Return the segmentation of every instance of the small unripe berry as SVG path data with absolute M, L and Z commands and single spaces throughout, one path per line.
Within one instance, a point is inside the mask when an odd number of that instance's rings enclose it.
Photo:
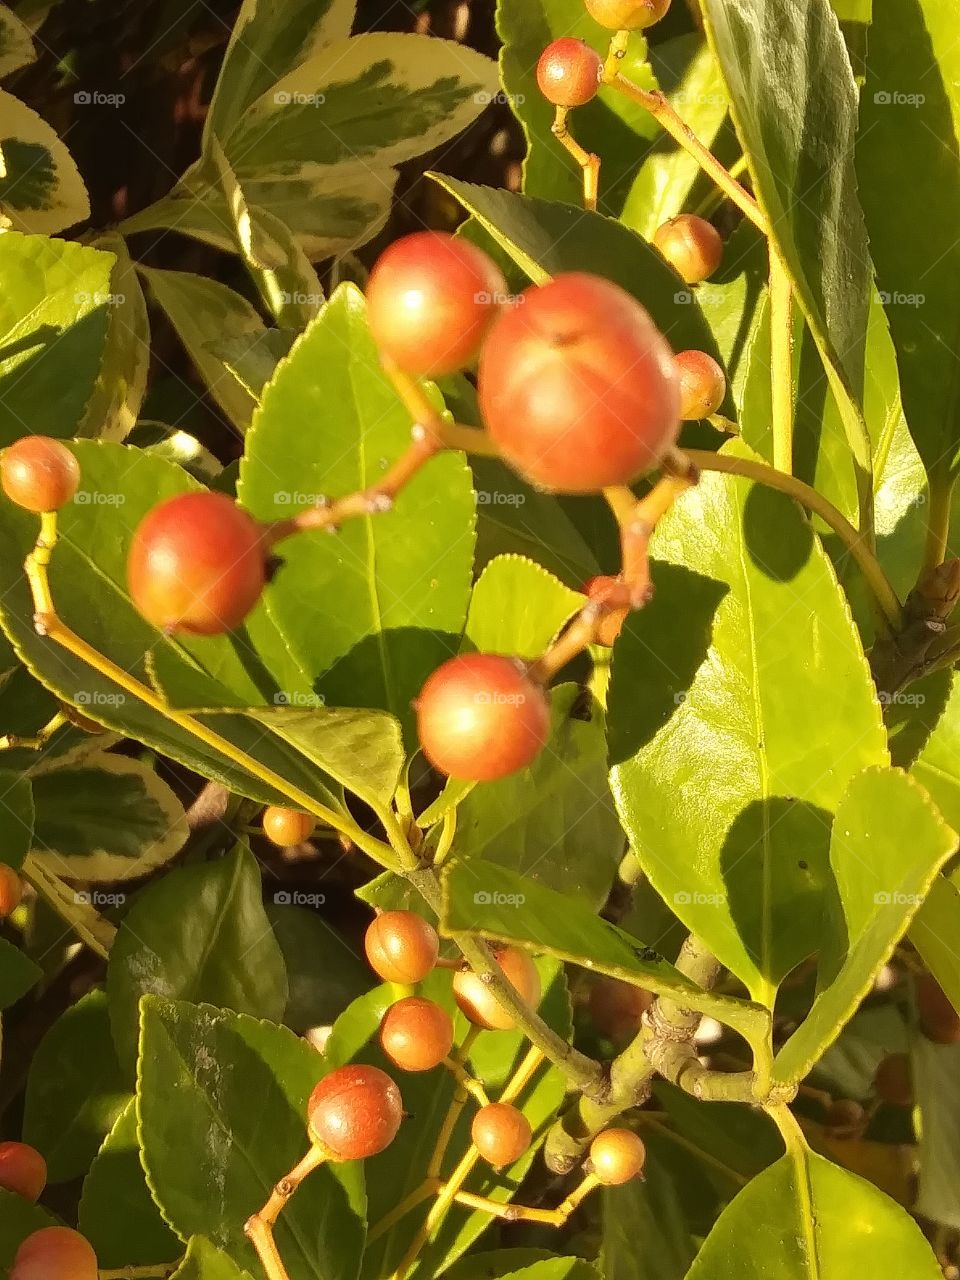
M 431 1000 L 418 997 L 408 997 L 397 1002 L 386 1011 L 380 1026 L 380 1042 L 386 1056 L 400 1069 L 411 1072 L 428 1071 L 441 1064 L 451 1052 L 454 1041 L 454 1023 L 446 1010 Z
M 93 1249 L 87 1240 L 76 1231 L 63 1226 L 53 1226 L 40 1229 L 26 1238 L 17 1251 L 8 1280 L 98 1280 L 98 1262 Z
M 404 911 L 390 911 L 379 914 L 368 926 L 364 941 L 366 957 L 371 967 L 383 981 L 407 985 L 422 981 L 435 967 L 439 952 L 439 940 L 436 930 L 428 921 L 414 912 Z
M 912 1075 L 909 1056 L 905 1053 L 896 1053 L 888 1056 L 882 1060 L 877 1069 L 873 1084 L 876 1095 L 884 1102 L 892 1105 L 904 1107 L 911 1106 L 913 1102 L 913 1090 Z
M 696 284 L 705 280 L 715 272 L 719 266 L 723 256 L 723 242 L 718 232 L 709 222 L 695 215 L 684 214 L 676 217 L 661 225 L 654 234 L 653 242 L 662 255 L 688 284 Z
M 470 968 L 455 972 L 453 983 L 453 993 L 461 1012 L 474 1024 L 488 1030 L 509 1030 L 515 1026 L 513 1016 L 501 1006 L 489 984 Z M 516 948 L 509 947 L 496 951 L 496 957 L 507 979 L 525 1002 L 535 1008 L 539 1004 L 541 989 L 538 971 L 530 955 Z
M 41 1194 L 46 1184 L 47 1176 L 47 1167 L 43 1156 L 30 1145 L 14 1141 L 0 1142 L 0 1187 L 35 1202 Z
M 599 1032 L 615 1042 L 625 1042 L 635 1036 L 639 1030 L 643 1013 L 655 1001 L 652 993 L 640 987 L 612 978 L 602 977 L 595 980 L 590 989 L 589 1010 L 593 1023 Z
M 509 1104 L 495 1103 L 481 1107 L 474 1116 L 471 1129 L 472 1141 L 483 1158 L 496 1168 L 501 1168 L 513 1163 L 526 1153 L 532 1143 L 532 1131 L 529 1122 L 520 1110 Z
M 417 702 L 417 721 L 420 744 L 428 761 L 443 774 L 467 780 L 488 781 L 504 777 L 532 763 L 549 737 L 550 717 L 546 693 L 529 678 L 520 661 L 495 654 L 463 654 L 440 665 L 425 682 Z
M 832 1102 L 828 1108 L 825 1117 L 825 1124 L 828 1128 L 842 1130 L 858 1129 L 864 1125 L 866 1120 L 866 1114 L 860 1103 L 851 1099 L 839 1099 Z
M 308 1104 L 310 1136 L 338 1160 L 364 1159 L 382 1152 L 395 1138 L 403 1116 L 402 1100 L 399 1089 L 387 1074 L 375 1067 L 351 1064 L 332 1071 L 315 1086 Z
M 680 382 L 681 406 L 680 412 L 683 420 L 692 421 L 705 419 L 718 411 L 726 395 L 726 377 L 720 365 L 704 351 L 691 350 L 678 353 L 675 360 Z
M 76 459 L 67 447 L 58 440 L 42 436 L 27 436 L 10 445 L 0 457 L 0 482 L 7 497 L 20 507 L 36 513 L 58 510 L 73 498 L 78 488 L 80 473 Z
M 621 1185 L 636 1177 L 642 1170 L 645 1160 L 645 1147 L 640 1137 L 628 1129 L 614 1128 L 602 1131 L 592 1142 L 589 1154 L 590 1162 L 595 1175 L 603 1185 Z
M 644 29 L 661 20 L 670 8 L 671 0 L 586 0 L 587 11 L 599 24 L 610 30 L 635 30 Z
M 595 638 L 597 644 L 607 647 L 612 647 L 621 632 L 623 624 L 630 611 L 628 607 L 618 607 L 604 611 L 600 619 Z M 583 593 L 592 601 L 600 603 L 604 602 L 612 589 L 619 585 L 616 578 L 601 575 L 590 579 L 582 588 Z
M 492 328 L 481 355 L 478 386 L 481 411 L 488 432 L 506 460 L 531 483 L 558 492 L 585 493 L 628 483 L 655 466 L 676 440 L 680 424 L 679 382 L 671 349 L 644 308 L 619 286 L 593 275 L 571 273 L 526 290 L 517 306 L 502 313 Z
M 264 833 L 271 842 L 280 847 L 293 847 L 304 843 L 314 834 L 316 822 L 313 816 L 302 811 L 278 806 L 269 806 L 264 811 L 262 821 Z
M 931 1041 L 941 1044 L 953 1044 L 960 1043 L 960 1016 L 936 980 L 931 975 L 923 975 L 918 980 L 916 986 L 916 997 L 920 1027 L 924 1035 Z
M 13 869 L 7 865 L 0 863 L 0 920 L 9 917 L 19 906 L 23 896 L 23 883 L 21 879 Z
M 235 630 L 256 604 L 265 584 L 266 568 L 262 531 L 253 518 L 224 494 L 206 491 L 186 493 L 164 501 L 150 511 L 137 528 L 130 546 L 127 570 L 129 590 L 138 611 L 155 626 L 167 630 L 209 635 Z
M 555 40 L 544 49 L 537 66 L 537 83 L 544 97 L 552 104 L 568 108 L 584 105 L 596 96 L 604 60 L 593 48 L 581 40 L 567 37 Z
M 464 239 L 432 231 L 414 233 L 394 242 L 378 259 L 370 275 L 366 289 L 368 322 L 374 338 L 381 351 L 404 371 L 430 377 L 455 373 L 475 360 L 488 329 L 507 294 L 507 284 L 498 267 L 487 254 Z

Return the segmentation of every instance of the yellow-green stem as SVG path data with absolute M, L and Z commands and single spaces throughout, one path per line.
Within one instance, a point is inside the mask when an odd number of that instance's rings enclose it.
M 771 369 L 773 452 L 773 464 L 780 472 L 793 473 L 794 390 L 793 359 L 793 297 L 791 284 L 783 258 L 771 239 L 769 243 Z

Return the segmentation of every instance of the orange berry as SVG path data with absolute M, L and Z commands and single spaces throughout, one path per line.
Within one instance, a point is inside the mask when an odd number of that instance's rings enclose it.
M 14 1141 L 0 1142 L 0 1187 L 17 1194 L 31 1201 L 37 1201 L 46 1185 L 47 1175 L 47 1167 L 43 1156 L 30 1145 Z
M 375 1067 L 352 1064 L 333 1070 L 315 1086 L 308 1104 L 310 1136 L 338 1160 L 357 1160 L 378 1154 L 394 1140 L 403 1116 L 402 1099 L 398 1088 L 387 1074 Z
M 292 847 L 305 843 L 313 834 L 316 828 L 316 822 L 312 815 L 299 810 L 269 805 L 264 811 L 262 821 L 264 833 L 271 842 L 280 847 Z
M 480 1108 L 474 1116 L 471 1129 L 472 1140 L 481 1156 L 496 1168 L 501 1168 L 513 1163 L 526 1153 L 532 1143 L 532 1131 L 529 1122 L 520 1110 L 509 1104 L 493 1103 Z
M 9 917 L 17 908 L 22 900 L 24 888 L 22 880 L 14 870 L 6 864 L 0 863 L 0 919 Z
M 98 1280 L 99 1275 L 97 1258 L 89 1242 L 76 1231 L 63 1226 L 53 1226 L 40 1229 L 26 1238 L 17 1250 L 8 1280 Z
M 589 1157 L 594 1174 L 603 1185 L 621 1185 L 631 1180 L 641 1172 L 645 1161 L 645 1147 L 640 1137 L 628 1129 L 614 1128 L 602 1131 L 593 1141 L 590 1148 Z
M 587 11 L 599 24 L 610 30 L 639 30 L 647 28 L 662 19 L 670 8 L 671 0 L 586 0 Z
M 726 395 L 726 378 L 722 367 L 705 352 L 692 350 L 678 353 L 674 360 L 679 375 L 681 402 L 681 417 L 686 421 L 704 420 L 718 411 Z
M 723 256 L 723 241 L 713 225 L 696 215 L 685 214 L 674 218 L 661 225 L 654 234 L 653 242 L 662 255 L 688 284 L 696 284 L 705 280 L 715 272 L 719 266 Z
M 569 108 L 584 105 L 597 95 L 603 62 L 599 54 L 581 39 L 562 38 L 554 41 L 545 48 L 537 64 L 537 83 L 544 97 L 552 104 Z
M 73 498 L 78 488 L 80 476 L 79 466 L 72 452 L 59 440 L 37 435 L 22 438 L 4 450 L 0 460 L 0 483 L 7 497 L 20 507 L 38 513 L 60 509 Z
M 882 1060 L 877 1069 L 873 1083 L 874 1091 L 881 1100 L 889 1104 L 904 1107 L 911 1106 L 913 1102 L 913 1083 L 909 1056 L 905 1053 L 896 1053 L 888 1056 Z
M 414 1072 L 428 1071 L 441 1064 L 451 1052 L 454 1041 L 454 1023 L 447 1011 L 430 999 L 409 996 L 397 1002 L 386 1011 L 380 1025 L 380 1042 L 385 1054 L 393 1064 L 405 1071 Z
M 364 944 L 367 959 L 371 967 L 383 981 L 409 985 L 422 981 L 435 967 L 439 952 L 439 938 L 433 926 L 418 914 L 408 911 L 389 911 L 378 914 L 367 928 Z
M 514 1019 L 499 1003 L 490 986 L 471 968 L 456 971 L 453 981 L 453 993 L 461 1012 L 474 1024 L 489 1030 L 506 1030 L 514 1028 Z M 527 1004 L 536 1007 L 539 1003 L 541 992 L 539 975 L 535 964 L 527 953 L 508 946 L 496 952 L 496 957 L 508 980 Z

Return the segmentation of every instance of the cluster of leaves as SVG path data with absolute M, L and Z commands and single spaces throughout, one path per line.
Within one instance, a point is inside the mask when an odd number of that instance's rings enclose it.
M 438 904 L 441 933 L 510 941 L 539 956 L 547 1025 L 570 1040 L 581 969 L 677 998 L 724 1025 L 724 1047 L 787 1092 L 807 1081 L 796 1109 L 810 1144 L 785 1153 L 772 1121 L 736 1103 L 698 1103 L 663 1081 L 642 1131 L 651 1151 L 647 1184 L 612 1190 L 563 1249 L 531 1232 L 474 1252 L 489 1216 L 460 1207 L 426 1240 L 411 1275 L 554 1280 L 611 1276 L 712 1280 L 729 1274 L 846 1277 L 854 1263 L 881 1277 L 940 1274 L 916 1223 L 960 1231 L 956 1048 L 919 1034 L 908 974 L 928 969 L 960 1010 L 957 951 L 960 705 L 944 608 L 930 605 L 930 572 L 944 567 L 960 447 L 955 335 L 960 331 L 960 53 L 948 0 L 879 1 L 703 0 L 704 34 L 677 11 L 653 44 L 633 36 L 622 69 L 643 87 L 660 87 L 701 140 L 746 169 L 795 293 L 795 471 L 859 529 L 905 607 L 905 627 L 892 639 L 880 626 L 847 546 L 782 493 L 710 468 L 657 529 L 651 605 L 631 617 L 614 649 L 570 669 L 552 692 L 552 740 L 532 767 L 493 785 L 437 787 L 418 756 L 410 705 L 431 670 L 462 648 L 538 657 L 583 605 L 582 582 L 617 569 L 616 530 L 599 500 L 536 493 L 494 459 L 438 455 L 399 496 L 393 508 L 284 545 L 284 564 L 239 632 L 200 640 L 159 634 L 132 607 L 124 571 L 131 532 L 157 500 L 206 485 L 234 494 L 261 521 L 370 485 L 405 448 L 411 424 L 368 333 L 361 290 L 345 282 L 326 294 L 314 262 L 342 258 L 385 226 L 399 164 L 454 137 L 500 89 L 496 66 L 464 46 L 413 35 L 352 35 L 352 4 L 243 0 L 206 118 L 201 154 L 168 195 L 107 233 L 51 240 L 89 214 L 82 180 L 57 133 L 9 93 L 2 93 L 0 442 L 34 431 L 71 441 L 83 481 L 61 516 L 50 578 L 58 613 L 91 646 L 155 694 L 150 704 L 37 632 L 22 564 L 38 535 L 34 516 L 0 504 L 1 857 L 35 887 L 28 925 L 0 939 L 0 1004 L 16 1014 L 55 982 L 64 954 L 56 918 L 107 963 L 102 982 L 58 1018 L 28 1062 L 23 1127 L 105 1268 L 154 1267 L 184 1280 L 236 1280 L 259 1273 L 242 1224 L 304 1152 L 306 1098 L 323 1073 L 355 1058 L 380 1063 L 376 1029 L 395 991 L 374 986 L 320 910 L 285 903 L 235 836 L 257 804 L 321 805 L 353 839 L 367 904 L 428 910 L 407 879 L 362 860 L 400 820 L 429 852 L 456 812 L 456 837 Z M 773 459 L 770 306 L 764 238 L 748 223 L 734 231 L 719 275 L 690 291 L 648 241 L 666 217 L 719 203 L 688 153 L 668 146 L 641 107 L 604 93 L 575 116 L 578 140 L 604 157 L 599 212 L 580 209 L 580 171 L 556 144 L 532 69 L 549 40 L 574 33 L 602 50 L 607 37 L 574 0 L 500 0 L 501 81 L 528 140 L 523 193 L 437 178 L 517 289 L 567 270 L 594 271 L 635 294 L 676 349 L 704 349 L 725 365 L 737 442 L 693 426 L 683 443 L 717 452 L 728 468 Z M 390 1149 L 363 1166 L 326 1165 L 302 1185 L 276 1232 L 292 1280 L 389 1277 L 416 1233 L 416 1213 L 365 1244 L 365 1234 L 422 1181 L 455 1084 L 443 1074 L 401 1081 L 410 1122 Z M 240 467 L 223 467 L 204 442 L 142 416 L 151 346 L 147 298 L 167 315 L 223 417 L 244 437 Z M 249 298 L 207 277 L 134 263 L 125 236 L 174 229 L 236 256 L 250 275 Z M 922 1126 L 918 1157 L 905 1109 L 873 1104 L 877 1063 L 909 1050 Z M 228 789 L 227 848 L 192 837 L 182 803 L 196 777 Z M 488 1089 L 504 1084 L 527 1047 L 518 1031 L 481 1033 L 470 1066 Z M 522 1104 L 540 1145 L 566 1103 L 563 1071 L 544 1064 Z M 0 1191 L 0 1270 L 52 1212 Z M 708 946 L 730 976 L 717 992 L 700 991 L 671 963 L 687 930 Z M 21 67 L 44 30 L 31 6 L 23 21 L 0 8 L 0 72 Z M 538 1184 L 533 1151 L 504 1173 L 476 1170 L 467 1189 L 499 1201 Z M 810 1098 L 818 1091 L 872 1108 L 856 1137 L 834 1133 Z M 644 875 L 616 926 L 601 918 L 626 847 Z M 477 422 L 471 381 L 458 376 L 429 391 L 462 422 Z M 38 751 L 23 745 L 66 706 L 103 728 L 94 736 L 67 720 Z M 423 991 L 454 1013 L 449 972 L 437 970 Z M 333 1024 L 322 1056 L 299 1035 Z M 894 655 L 914 682 L 884 682 Z

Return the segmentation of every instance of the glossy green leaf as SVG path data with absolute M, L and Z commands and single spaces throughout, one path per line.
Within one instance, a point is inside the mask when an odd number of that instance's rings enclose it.
M 15 231 L 52 235 L 89 217 L 90 206 L 86 188 L 70 152 L 51 125 L 19 99 L 0 89 L 0 144 L 4 158 L 3 173 L 0 179 L 0 201 L 5 216 Z
M 74 434 L 95 389 L 107 335 L 113 256 L 80 244 L 9 231 L 0 237 L 0 444 L 6 444 L 30 432 L 67 438 Z
M 831 878 L 828 854 L 831 817 L 850 778 L 862 768 L 888 763 L 880 710 L 850 614 L 827 559 L 803 517 L 789 500 L 740 478 L 712 473 L 679 501 L 658 528 L 653 545 L 654 601 L 630 621 L 614 652 L 613 680 L 608 699 L 613 790 L 625 828 L 650 880 L 674 911 L 748 987 L 754 999 L 771 1006 L 780 980 L 820 945 L 820 919 Z
M 960 876 L 955 870 L 949 875 L 941 875 L 936 878 L 914 920 L 910 933 L 910 938 L 928 968 L 956 1008 L 960 1008 L 960 957 L 956 944 L 957 932 L 960 925 Z
M 301 1159 L 306 1149 L 305 1114 L 308 1095 L 324 1071 L 324 1060 L 310 1046 L 285 1029 L 212 1008 L 149 997 L 144 1002 L 137 1103 L 143 1154 L 149 1185 L 164 1214 L 183 1238 L 202 1233 L 254 1276 L 259 1274 L 256 1257 L 242 1230 L 247 1217 L 263 1205 L 275 1183 Z M 361 1170 L 355 1165 L 326 1164 L 304 1181 L 281 1215 L 274 1235 L 291 1280 L 351 1280 L 357 1274 L 363 1238 L 364 1199 Z
M 0 1267 L 5 1275 L 12 1264 L 17 1250 L 22 1242 L 37 1230 L 59 1224 L 56 1218 L 47 1210 L 19 1195 L 4 1189 L 0 1189 Z
M 471 1255 L 443 1273 L 450 1280 L 599 1280 L 600 1273 L 588 1262 L 576 1257 L 536 1256 L 526 1265 L 521 1265 L 525 1255 L 537 1255 L 540 1250 L 506 1249 L 486 1254 Z
M 653 1086 L 657 1105 L 666 1113 L 666 1123 L 674 1135 L 678 1134 L 694 1147 L 706 1164 L 705 1171 L 712 1179 L 715 1175 L 727 1199 L 738 1183 L 744 1184 L 778 1159 L 783 1154 L 783 1143 L 772 1120 L 761 1111 L 737 1103 L 704 1101 L 663 1080 L 657 1080 Z
M 766 1280 L 775 1257 L 778 1280 L 844 1280 L 859 1271 L 881 1280 L 899 1280 L 908 1274 L 914 1280 L 935 1280 L 941 1273 L 933 1253 L 915 1222 L 898 1205 L 869 1183 L 809 1151 L 792 1158 L 787 1155 L 752 1181 L 721 1215 L 688 1274 L 688 1280 Z
M 748 162 L 754 190 L 789 271 L 798 300 L 823 355 L 853 406 L 845 401 L 844 410 L 856 414 L 862 403 L 865 343 L 871 275 L 866 234 L 853 165 L 853 145 L 857 127 L 857 90 L 838 24 L 826 0 L 813 0 L 799 8 L 789 0 L 704 0 L 706 30 L 729 92 L 732 113 Z
M 602 1192 L 603 1274 L 606 1280 L 683 1280 L 695 1256 L 696 1250 L 684 1209 L 684 1200 L 689 1198 L 691 1187 L 689 1181 L 681 1188 L 658 1163 L 648 1147 L 644 1179 Z
M 116 258 L 110 278 L 110 290 L 104 301 L 107 313 L 105 344 L 96 385 L 75 431 L 74 435 L 121 441 L 126 438 L 136 424 L 147 387 L 151 348 L 149 318 L 139 278 L 124 241 L 119 234 L 112 232 L 99 237 L 95 245 L 112 253 Z
M 915 1209 L 924 1219 L 956 1229 L 960 1228 L 960 1045 L 938 1045 L 917 1033 L 911 1045 L 911 1063 L 914 1097 L 920 1112 L 919 1177 Z
M 79 1207 L 79 1229 L 95 1248 L 101 1268 L 115 1268 L 174 1262 L 182 1254 L 182 1245 L 163 1220 L 149 1190 L 140 1157 L 135 1099 L 131 1097 L 104 1140 L 84 1181 Z
M 47 1163 L 49 1181 L 56 1183 L 68 1180 L 85 1172 L 131 1097 L 132 1080 L 119 1066 L 113 1044 L 106 995 L 95 989 L 62 1013 L 38 1047 L 31 1062 L 27 1085 L 23 1130 L 24 1140 L 40 1151 Z
M 312 531 L 280 544 L 285 567 L 264 593 L 268 609 L 297 660 L 330 703 L 387 708 L 407 727 L 412 717 L 410 704 L 429 672 L 456 648 L 466 611 L 473 552 L 473 500 L 469 470 L 459 456 L 447 453 L 432 460 L 402 491 L 393 510 L 346 522 L 338 535 Z M 239 487 L 240 500 L 260 519 L 282 519 L 327 495 L 338 496 L 371 486 L 409 443 L 410 417 L 383 374 L 365 323 L 363 301 L 355 287 L 344 284 L 294 348 L 264 392 L 247 443 Z
M 505 653 L 528 659 L 539 658 L 564 625 L 585 603 L 583 595 L 566 587 L 538 564 L 519 556 L 499 556 L 485 567 L 473 589 L 465 630 L 468 640 L 480 652 Z M 484 496 L 478 492 L 478 504 L 482 505 Z
M 195 1235 L 190 1239 L 186 1255 L 182 1263 L 172 1275 L 170 1280 L 251 1280 L 250 1272 L 237 1266 L 226 1253 L 214 1246 L 203 1236 Z
M 442 929 L 445 934 L 469 933 L 506 941 L 629 982 L 660 994 L 676 994 L 684 1003 L 724 1022 L 751 1037 L 770 1023 L 767 1012 L 747 1002 L 700 990 L 659 955 L 567 895 L 510 870 L 485 863 L 455 862 L 444 872 Z
M 839 897 L 839 909 L 831 912 L 832 935 L 821 957 L 820 988 L 810 1013 L 777 1056 L 774 1072 L 779 1080 L 800 1081 L 847 1022 L 905 932 L 942 866 L 957 848 L 957 834 L 945 824 L 924 790 L 901 771 L 872 769 L 854 777 L 835 812 L 829 858 Z
M 183 807 L 172 790 L 147 763 L 125 757 L 98 753 L 79 766 L 48 771 L 33 780 L 33 791 L 37 814 L 32 849 L 35 858 L 57 874 L 90 882 L 123 880 L 139 877 L 169 861 L 184 846 L 189 833 Z
M 248 302 L 232 290 L 216 281 L 190 273 L 140 267 L 141 272 L 152 294 L 167 315 L 214 399 L 239 431 L 247 430 L 255 404 L 254 400 L 211 352 L 208 343 L 228 337 L 255 337 L 265 330 L 262 319 Z
M 125 917 L 110 956 L 107 984 L 113 1032 L 121 1062 L 128 1067 L 136 1053 L 139 1000 L 147 993 L 207 1003 L 277 1021 L 282 1017 L 288 994 L 283 958 L 263 909 L 259 868 L 249 851 L 240 846 L 234 853 L 210 863 L 176 869 L 145 890 Z
M 14 1004 L 40 980 L 42 973 L 39 967 L 15 946 L 4 938 L 0 938 L 0 1011 Z
M 277 889 L 265 909 L 286 964 L 289 994 L 282 1022 L 300 1035 L 313 1027 L 331 1025 L 349 1003 L 369 988 L 373 979 L 369 966 L 361 958 L 344 935 L 329 922 L 330 916 L 293 903 L 294 893 Z
M 4 77 L 13 71 L 35 60 L 36 55 L 30 31 L 7 5 L 3 4 L 0 8 L 0 77 Z
M 857 169 L 877 278 L 896 348 L 908 425 L 928 470 L 955 469 L 960 459 L 960 387 L 954 355 L 960 330 L 960 249 L 955 232 L 960 207 L 960 54 L 956 42 L 956 14 L 949 0 L 904 0 L 899 4 L 877 4 L 868 42 L 867 77 L 861 100 L 861 126 L 856 149 Z M 889 192 L 899 191 L 895 214 Z
M 953 674 L 948 700 L 942 712 L 936 719 L 922 747 L 912 765 L 911 772 L 930 794 L 948 822 L 956 828 L 960 828 L 960 676 Z
M 284 329 L 268 329 L 258 335 L 219 339 L 210 344 L 210 349 L 258 402 L 264 388 L 273 378 L 278 364 L 289 352 L 297 336 L 296 331 Z
M 31 782 L 27 777 L 3 770 L 0 774 L 0 861 L 17 870 L 21 867 L 33 843 L 35 820 L 35 806 Z

